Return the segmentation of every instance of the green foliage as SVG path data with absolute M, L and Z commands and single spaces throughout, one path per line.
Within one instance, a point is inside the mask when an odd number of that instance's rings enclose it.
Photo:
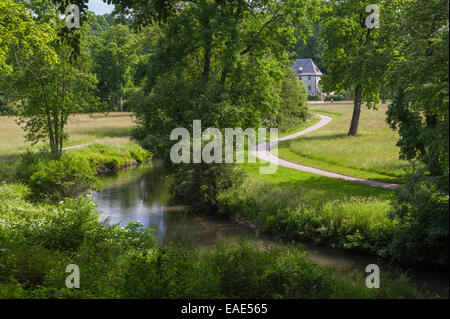
M 34 199 L 47 199 L 51 201 L 57 201 L 69 197 L 74 197 L 87 191 L 90 189 L 94 189 L 97 181 L 94 174 L 95 171 L 92 169 L 88 162 L 81 159 L 68 156 L 65 153 L 60 159 L 47 162 L 39 162 L 36 167 L 36 171 L 30 176 L 29 185 Z
M 399 226 L 398 234 L 393 243 L 394 255 L 399 258 L 421 262 L 430 262 L 448 264 L 449 216 L 448 200 L 449 196 L 449 28 L 448 24 L 449 14 L 448 1 L 438 0 L 423 1 L 411 0 L 399 13 L 392 28 L 392 36 L 398 41 L 396 58 L 391 62 L 389 75 L 390 79 L 389 87 L 392 97 L 392 101 L 387 110 L 387 121 L 393 129 L 397 131 L 400 137 L 398 143 L 401 157 L 412 162 L 418 162 L 420 168 L 414 171 L 405 187 L 400 191 L 394 202 L 392 214 Z
M 383 289 L 366 289 L 365 278 L 356 274 L 344 274 L 332 269 L 327 269 L 309 261 L 298 248 L 269 248 L 263 249 L 244 243 L 231 247 L 218 247 L 210 249 L 187 249 L 174 245 L 159 248 L 149 229 L 144 229 L 137 223 L 130 223 L 124 228 L 109 225 L 98 221 L 97 214 L 91 201 L 83 197 L 67 201 L 59 205 L 32 205 L 23 199 L 27 192 L 25 186 L 0 184 L 0 298 L 7 298 L 379 298 L 420 297 L 419 292 L 402 277 L 394 280 L 382 277 Z M 66 289 L 65 284 L 67 274 L 64 270 L 69 263 L 81 266 L 80 289 Z
M 327 67 L 323 59 L 323 55 L 326 48 L 324 40 L 320 35 L 322 28 L 322 22 L 314 20 L 314 21 L 307 21 L 307 26 L 312 29 L 312 34 L 304 41 L 303 39 L 299 39 L 294 47 L 290 51 L 294 53 L 296 59 L 307 59 L 311 58 L 317 66 L 324 74 L 327 73 Z M 321 3 L 316 5 L 321 7 Z M 297 28 L 301 28 L 303 26 L 298 26 Z M 308 19 L 313 20 L 314 17 Z
M 131 142 L 116 144 L 93 144 L 78 150 L 65 152 L 60 158 L 56 159 L 51 153 L 45 152 L 34 152 L 28 151 L 21 155 L 21 159 L 15 174 L 17 180 L 29 185 L 31 192 L 30 197 L 36 200 L 48 200 L 53 202 L 62 200 L 69 197 L 75 197 L 86 192 L 90 189 L 94 189 L 98 186 L 98 182 L 96 178 L 97 172 L 101 172 L 105 170 L 116 169 L 131 164 L 144 162 L 150 157 L 150 153 L 145 150 L 135 143 Z
M 91 111 L 97 107 L 98 101 L 93 94 L 97 80 L 95 76 L 90 72 L 91 66 L 91 61 L 86 41 L 87 27 L 72 30 L 71 35 L 78 37 L 79 41 L 76 50 L 72 45 L 69 38 L 65 37 L 54 39 L 49 44 L 50 48 L 57 54 L 58 63 L 48 63 L 49 53 L 30 56 L 25 63 L 14 59 L 14 71 L 4 80 L 9 84 L 5 86 L 9 98 L 16 102 L 16 109 L 19 116 L 18 123 L 22 125 L 26 133 L 25 139 L 35 144 L 43 140 L 49 141 L 51 153 L 61 154 L 64 141 L 68 138 L 66 128 L 68 117 L 75 113 Z M 36 23 L 46 26 L 51 21 L 50 27 L 54 33 L 64 33 L 64 21 L 58 18 L 58 14 L 48 3 L 44 3 L 42 9 L 38 4 L 35 19 Z M 36 5 L 31 1 L 30 6 Z
M 448 184 L 449 164 L 449 34 L 448 24 L 449 14 L 448 1 L 436 0 L 423 2 L 413 0 L 406 6 L 399 16 L 393 31 L 405 35 L 398 38 L 398 56 L 392 63 L 390 69 L 390 87 L 392 94 L 392 104 L 389 105 L 387 121 L 393 129 L 397 130 L 400 136 L 398 143 L 402 157 L 408 160 L 418 160 L 422 162 L 433 176 L 445 176 Z M 419 26 L 416 21 L 424 21 Z
M 353 100 L 354 96 L 353 97 L 353 92 L 350 90 L 346 90 L 344 91 L 336 92 L 335 94 L 327 96 L 327 101 L 340 101 Z
M 279 110 L 276 118 L 277 126 L 281 133 L 294 127 L 298 128 L 306 120 L 307 112 L 306 98 L 307 94 L 306 88 L 304 83 L 298 80 L 298 78 L 293 70 L 289 68 L 285 79 L 283 80 L 281 90 L 281 101 Z
M 151 55 L 141 63 L 138 74 L 142 79 L 143 87 L 139 95 L 144 98 L 135 110 L 140 128 L 154 139 L 169 140 L 169 135 L 172 129 L 178 127 L 191 128 L 193 119 L 202 120 L 203 127 L 239 127 L 243 128 L 265 126 L 277 115 L 282 99 L 282 83 L 284 79 L 286 66 L 289 62 L 286 50 L 294 40 L 294 31 L 291 24 L 298 22 L 310 5 L 300 1 L 264 1 L 251 8 L 242 3 L 222 5 L 213 1 L 203 1 L 196 4 L 182 5 L 184 9 L 168 19 L 166 24 L 161 26 L 160 35 Z M 164 158 L 163 152 L 168 153 L 171 147 L 164 147 L 157 155 Z M 301 32 L 299 36 L 306 36 Z M 284 93 L 286 98 L 289 93 Z
M 283 130 L 302 123 L 306 116 L 304 90 L 292 72 L 286 75 L 286 66 L 290 63 L 287 49 L 295 41 L 293 25 L 301 24 L 301 19 L 312 5 L 301 1 L 264 1 L 256 3 L 250 7 L 243 3 L 221 3 L 210 0 L 180 5 L 183 9 L 168 17 L 167 22 L 160 25 L 159 35 L 151 53 L 146 56 L 139 65 L 137 73 L 142 85 L 137 95 L 140 99 L 134 110 L 139 126 L 136 136 L 142 141 L 142 145 L 168 162 L 170 149 L 174 142 L 169 137 L 172 130 L 179 127 L 192 131 L 193 120 L 202 120 L 202 128 L 265 127 L 276 124 Z M 233 176 L 226 177 L 230 170 L 217 167 L 205 168 L 183 167 L 177 172 L 175 191 L 188 200 L 203 205 L 210 202 L 214 207 L 216 193 L 226 179 L 233 180 Z M 307 34 L 302 29 L 297 35 L 303 39 Z M 181 178 L 188 178 L 196 175 L 200 180 L 188 179 L 183 182 Z M 181 190 L 180 185 L 186 186 L 186 190 Z
M 185 164 L 181 165 L 174 175 L 171 187 L 172 192 L 180 199 L 184 202 L 205 209 L 215 209 L 217 204 L 217 197 L 220 192 L 239 185 L 242 181 L 243 177 L 243 172 L 231 164 L 210 164 L 200 163 L 198 164 Z
M 404 260 L 416 262 L 427 263 L 431 262 L 448 265 L 449 251 L 449 197 L 448 192 L 443 192 L 439 185 L 436 178 L 432 178 L 423 174 L 423 172 L 419 171 L 410 176 L 408 183 L 401 190 L 396 197 L 391 214 L 392 218 L 398 222 L 398 231 L 392 243 L 394 257 Z
M 367 103 L 368 107 L 374 107 L 379 101 L 378 92 L 391 52 L 381 33 L 382 28 L 368 28 L 365 24 L 366 17 L 370 14 L 365 12 L 366 6 L 373 3 L 369 1 L 345 0 L 344 1 L 330 2 L 325 5 L 322 15 L 323 27 L 321 35 L 326 43 L 326 49 L 323 56 L 325 63 L 328 67 L 328 73 L 321 78 L 326 91 L 339 91 L 345 89 L 354 89 L 357 84 L 362 85 L 362 101 Z M 380 10 L 380 26 L 387 22 L 387 17 L 392 13 L 389 5 L 377 3 Z
M 11 0 L 0 0 L 0 32 L 1 36 L 0 45 L 0 75 L 3 74 L 7 75 L 14 71 L 18 66 L 13 64 L 17 61 L 26 62 L 32 56 L 41 56 L 44 63 L 54 64 L 58 59 L 50 43 L 57 37 L 55 32 L 48 23 L 40 23 L 33 19 L 30 14 L 26 11 L 24 4 Z
M 368 0 L 362 1 L 356 0 L 326 1 L 322 14 L 323 28 L 320 36 L 325 40 L 326 49 L 323 55 L 324 62 L 328 67 L 327 72 L 320 81 L 327 92 L 354 89 L 354 112 L 348 136 L 357 136 L 361 104 L 365 101 L 367 108 L 376 108 L 376 104 L 380 102 L 379 97 L 379 91 L 385 81 L 385 75 L 390 60 L 395 54 L 395 42 L 392 35 L 388 37 L 385 33 L 390 31 L 391 20 L 399 8 L 396 1 L 387 1 L 376 4 L 379 9 L 380 28 L 369 28 L 364 20 L 370 15 L 366 11 L 366 7 L 373 2 Z
M 6 96 L 4 92 L 0 91 L 0 115 L 12 115 L 14 114 L 14 110 L 9 104 L 8 106 L 8 101 Z
M 116 144 L 111 143 L 93 144 L 86 147 L 80 150 L 73 151 L 72 157 L 81 158 L 87 162 L 89 162 L 92 168 L 100 170 L 105 169 L 111 169 L 120 168 L 127 165 L 135 163 L 142 163 L 148 160 L 151 156 L 151 154 L 134 142 L 126 142 L 122 143 Z
M 98 79 L 98 94 L 102 101 L 108 104 L 108 110 L 124 110 L 124 96 L 126 92 L 133 89 L 132 76 L 133 66 L 137 63 L 138 59 L 137 51 L 140 49 L 137 36 L 125 25 L 118 24 L 110 26 L 94 39 L 92 46 L 92 55 L 95 65 L 95 73 Z
M 20 155 L 20 159 L 19 163 L 16 168 L 14 176 L 18 182 L 27 183 L 30 181 L 32 175 L 37 171 L 39 163 L 51 161 L 54 157 L 48 151 L 42 150 L 38 152 L 34 152 L 29 149 Z
M 321 99 L 321 95 L 319 94 L 315 94 L 311 95 L 308 95 L 307 100 L 310 101 L 320 101 Z
M 232 217 L 241 217 L 256 222 L 261 229 L 281 234 L 286 234 L 295 239 L 306 240 L 330 244 L 337 247 L 367 251 L 385 257 L 389 254 L 389 243 L 392 239 L 395 231 L 395 223 L 388 218 L 390 206 L 388 201 L 371 198 L 366 199 L 355 197 L 336 200 L 330 200 L 323 202 L 306 200 L 304 194 L 296 189 L 251 179 L 244 182 L 241 187 L 237 187 L 221 192 L 218 196 L 218 205 L 221 212 Z

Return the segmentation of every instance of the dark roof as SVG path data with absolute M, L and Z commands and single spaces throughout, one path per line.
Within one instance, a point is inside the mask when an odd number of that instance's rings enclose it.
M 300 75 L 300 68 L 302 68 L 301 73 L 303 75 L 323 75 L 322 73 L 314 63 L 311 59 L 296 59 L 295 62 L 292 66 L 297 75 Z

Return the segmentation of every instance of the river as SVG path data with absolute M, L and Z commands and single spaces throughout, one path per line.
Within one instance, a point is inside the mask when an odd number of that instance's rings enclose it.
M 236 224 L 223 217 L 210 214 L 192 213 L 187 206 L 173 203 L 169 193 L 166 177 L 162 163 L 158 161 L 153 161 L 152 165 L 143 165 L 119 171 L 102 177 L 103 187 L 101 191 L 93 194 L 93 198 L 97 205 L 102 220 L 109 218 L 110 223 L 117 224 L 124 226 L 130 221 L 139 221 L 144 227 L 154 229 L 154 235 L 161 245 L 165 245 L 172 241 L 181 242 L 185 245 L 203 248 L 211 247 L 216 244 L 233 244 L 243 239 L 261 246 L 270 245 L 284 245 L 281 241 L 274 236 L 260 233 Z M 378 264 L 381 270 L 393 272 L 399 271 L 408 273 L 419 288 L 439 294 L 441 297 L 448 298 L 448 285 L 449 281 L 448 272 L 431 270 L 400 268 L 379 260 L 375 257 L 349 251 L 345 251 L 324 246 L 319 246 L 308 243 L 302 243 L 308 258 L 324 266 L 337 268 L 343 270 L 351 270 L 365 273 L 365 269 L 368 264 Z

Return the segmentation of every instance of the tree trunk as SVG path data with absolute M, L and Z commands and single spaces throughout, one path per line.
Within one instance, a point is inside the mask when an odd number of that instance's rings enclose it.
M 442 171 L 441 166 L 439 160 L 439 142 L 435 140 L 429 143 L 427 153 L 427 158 L 426 162 L 431 176 L 437 176 L 441 175 Z M 426 114 L 426 125 L 428 130 L 430 131 L 429 134 L 436 136 L 437 118 L 435 114 Z
M 120 107 L 120 111 L 123 112 L 123 91 L 122 93 L 123 89 L 123 82 L 121 79 L 120 84 L 120 91 L 121 89 L 120 96 L 120 103 L 119 101 Z
M 381 98 L 382 104 L 386 104 L 387 100 L 386 102 L 386 90 L 384 86 L 381 86 L 380 91 Z
M 362 97 L 362 88 L 361 84 L 357 84 L 355 88 L 354 101 L 354 107 L 353 112 L 350 129 L 348 135 L 351 136 L 355 137 L 357 136 L 359 121 L 361 109 Z
M 210 53 L 211 50 L 209 46 L 208 46 L 205 51 L 204 63 L 203 72 L 203 76 L 206 80 L 209 78 L 210 68 L 210 64 L 211 60 Z

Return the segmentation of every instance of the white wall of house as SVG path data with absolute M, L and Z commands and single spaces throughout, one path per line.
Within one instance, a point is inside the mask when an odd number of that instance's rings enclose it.
M 318 84 L 320 80 L 320 76 L 308 75 L 302 75 L 298 77 L 300 78 L 299 79 L 305 83 L 307 90 L 309 95 L 320 94 L 320 90 L 319 89 Z

